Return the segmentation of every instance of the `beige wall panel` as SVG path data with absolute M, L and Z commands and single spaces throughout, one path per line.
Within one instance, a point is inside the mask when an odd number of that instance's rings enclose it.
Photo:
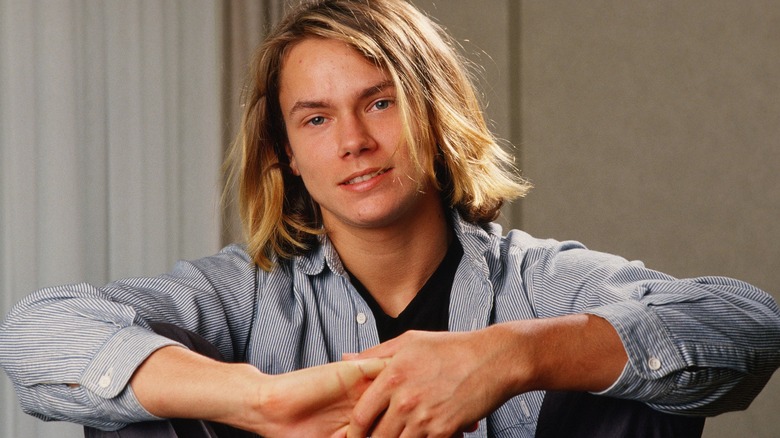
M 520 11 L 521 49 L 521 138 L 523 171 L 537 187 L 522 204 L 523 227 L 536 236 L 579 240 L 593 248 L 645 261 L 648 266 L 679 276 L 726 275 L 746 280 L 778 295 L 780 248 L 780 94 L 780 2 L 756 0 L 738 2 L 702 0 L 682 2 L 605 0 L 592 2 L 556 1 L 524 1 Z M 777 410 L 780 405 L 780 380 L 776 377 L 747 412 L 730 414 L 707 421 L 706 437 L 778 437 Z

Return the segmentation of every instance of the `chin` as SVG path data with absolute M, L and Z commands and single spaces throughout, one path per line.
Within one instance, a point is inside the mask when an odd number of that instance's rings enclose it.
M 419 219 L 419 209 L 423 209 L 418 198 L 407 199 L 381 202 L 366 202 L 353 204 L 351 209 L 332 210 L 326 213 L 323 208 L 323 219 L 327 227 L 328 222 L 335 223 L 357 228 L 384 228 L 408 223 L 415 218 Z
M 349 227 L 368 229 L 373 228 L 383 228 L 391 226 L 397 223 L 404 216 L 401 212 L 395 211 L 380 211 L 372 210 L 365 211 L 335 215 L 330 220 L 325 223 L 335 221 Z

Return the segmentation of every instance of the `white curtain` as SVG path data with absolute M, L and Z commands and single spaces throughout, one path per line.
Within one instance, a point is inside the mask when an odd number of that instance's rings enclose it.
M 225 136 L 222 111 L 223 79 L 223 5 L 217 1 L 99 0 L 0 0 L 0 313 L 5 316 L 11 305 L 28 293 L 43 286 L 83 280 L 98 284 L 129 275 L 151 275 L 167 271 L 177 259 L 199 257 L 213 253 L 221 247 L 219 210 L 220 172 Z M 83 437 L 80 427 L 63 423 L 44 423 L 22 413 L 5 373 L 0 374 L 0 437 Z
M 239 98 L 251 53 L 269 28 L 295 0 L 0 0 L 0 318 L 27 293 L 48 285 L 85 281 L 98 285 L 125 276 L 154 275 L 168 270 L 177 259 L 201 257 L 238 238 L 239 232 L 234 207 L 221 214 L 219 200 L 221 189 L 220 168 L 225 147 L 232 139 L 240 113 Z M 59 422 L 45 423 L 22 413 L 7 377 L 0 371 L 0 438 L 70 438 L 83 436 L 79 426 Z

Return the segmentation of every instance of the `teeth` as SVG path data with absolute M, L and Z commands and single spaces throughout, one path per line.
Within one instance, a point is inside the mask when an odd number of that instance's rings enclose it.
M 344 184 L 349 185 L 354 184 L 366 181 L 370 179 L 380 175 L 386 172 L 386 169 L 384 169 L 379 171 L 359 176 L 348 181 Z

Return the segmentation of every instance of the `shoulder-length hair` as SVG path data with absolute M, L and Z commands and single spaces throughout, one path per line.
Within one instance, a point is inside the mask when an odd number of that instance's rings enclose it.
M 327 38 L 345 42 L 386 72 L 395 85 L 405 138 L 415 164 L 431 177 L 447 206 L 456 209 L 465 220 L 479 225 L 494 220 L 504 202 L 524 195 L 531 186 L 516 174 L 511 157 L 499 145 L 487 126 L 464 60 L 458 53 L 450 37 L 425 15 L 404 0 L 315 0 L 303 3 L 289 12 L 269 35 L 256 53 L 244 99 L 244 110 L 240 132 L 227 161 L 228 187 L 237 186 L 239 209 L 249 254 L 261 269 L 270 270 L 277 258 L 289 258 L 304 253 L 317 245 L 317 235 L 324 233 L 318 207 L 309 195 L 300 178 L 292 174 L 286 150 L 287 138 L 279 102 L 280 73 L 286 55 L 294 44 L 308 38 Z

